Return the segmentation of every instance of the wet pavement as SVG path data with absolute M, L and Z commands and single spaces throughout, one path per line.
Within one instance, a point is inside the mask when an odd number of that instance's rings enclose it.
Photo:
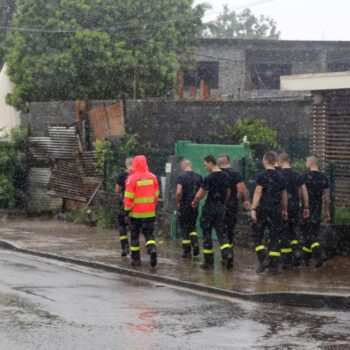
M 223 298 L 214 298 L 203 293 L 195 293 L 161 284 L 81 267 L 74 265 L 21 254 L 0 249 L 0 349 L 13 350 L 50 350 L 54 349 L 77 350 L 101 350 L 108 349 L 147 350 L 160 349 L 164 350 L 229 349 L 350 349 L 350 311 L 330 311 L 255 303 Z
M 301 267 L 292 271 L 281 272 L 276 276 L 272 276 L 267 273 L 257 275 L 255 271 L 257 262 L 254 252 L 245 249 L 235 248 L 235 268 L 229 272 L 222 268 L 219 255 L 216 256 L 215 270 L 211 272 L 206 272 L 200 269 L 201 258 L 194 259 L 189 261 L 181 258 L 181 245 L 175 241 L 164 241 L 158 237 L 159 259 L 159 265 L 155 271 L 149 267 L 148 260 L 143 246 L 143 265 L 138 270 L 154 274 L 202 284 L 228 290 L 244 293 L 276 293 L 280 292 L 313 293 L 324 295 L 350 296 L 350 257 L 339 257 L 328 260 L 321 269 Z M 3 221 L 0 228 L 0 240 L 9 242 L 20 248 L 28 249 L 36 251 L 52 253 L 67 257 L 104 263 L 109 265 L 130 268 L 130 258 L 120 258 L 120 246 L 116 233 L 110 230 L 100 230 L 80 225 L 71 224 L 62 221 L 36 219 L 36 220 Z

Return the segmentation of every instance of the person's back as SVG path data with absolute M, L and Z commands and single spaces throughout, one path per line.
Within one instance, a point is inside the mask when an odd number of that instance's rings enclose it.
M 284 178 L 288 194 L 288 212 L 290 212 L 294 210 L 299 210 L 300 196 L 300 189 L 303 184 L 302 176 L 296 171 L 290 168 L 284 168 L 280 171 Z
M 126 184 L 125 198 L 124 199 L 125 211 L 130 215 L 131 237 L 131 250 L 132 266 L 139 266 L 141 262 L 139 239 L 140 232 L 144 233 L 148 253 L 150 256 L 150 263 L 153 268 L 157 263 L 157 256 L 156 243 L 154 233 L 154 225 L 156 213 L 156 206 L 159 195 L 159 190 L 157 178 L 153 173 L 149 172 L 146 157 L 142 156 L 135 156 L 133 164 L 132 173 L 128 178 Z
M 285 182 L 282 175 L 279 171 L 268 169 L 261 172 L 258 176 L 256 181 L 257 185 L 262 186 L 262 192 L 260 200 L 260 206 L 261 210 L 271 211 L 276 210 L 281 211 L 281 191 L 285 189 Z
M 221 171 L 216 171 L 218 172 L 213 172 L 208 175 L 204 180 L 203 187 L 208 193 L 205 203 L 206 206 L 220 204 L 224 204 L 227 199 L 227 190 L 229 187 L 229 180 L 228 176 L 225 172 Z
M 321 220 L 322 209 L 323 201 L 323 195 L 325 190 L 329 188 L 329 184 L 327 178 L 322 172 L 314 170 L 309 170 L 304 174 L 303 179 L 308 191 L 309 195 L 309 204 L 310 214 L 311 218 L 317 220 Z
M 126 210 L 130 210 L 130 216 L 134 218 L 146 218 L 155 217 L 155 209 L 159 195 L 159 190 L 157 178 L 153 173 L 149 172 L 147 162 L 145 156 L 138 156 L 134 158 L 132 173 L 128 178 L 126 183 L 125 200 L 125 204 Z
M 191 171 L 187 171 L 185 172 L 179 176 L 177 183 L 182 185 L 181 207 L 191 207 L 191 204 L 196 194 L 200 188 L 202 184 L 202 176 L 199 174 L 195 172 Z
M 239 171 L 232 168 L 221 168 L 222 171 L 228 175 L 230 191 L 231 193 L 229 200 L 229 204 L 237 206 L 238 202 L 238 198 L 237 193 L 238 195 L 237 188 L 237 184 L 238 184 L 244 181 L 243 180 L 241 173 Z

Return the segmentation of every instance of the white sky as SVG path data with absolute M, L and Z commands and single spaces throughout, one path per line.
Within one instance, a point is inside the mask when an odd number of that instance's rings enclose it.
M 227 3 L 233 10 L 239 11 L 246 7 L 250 7 L 254 14 L 260 16 L 261 14 L 270 16 L 277 21 L 278 28 L 281 32 L 281 39 L 290 40 L 350 40 L 350 0 L 267 0 L 263 3 L 264 0 L 230 0 L 196 0 L 195 3 L 206 3 L 211 5 L 212 9 L 207 11 L 208 15 L 204 20 L 206 21 L 214 19 L 222 9 L 223 4 Z

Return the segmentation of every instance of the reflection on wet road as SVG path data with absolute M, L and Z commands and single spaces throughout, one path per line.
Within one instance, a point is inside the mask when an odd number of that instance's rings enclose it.
M 204 295 L 153 283 L 57 262 L 50 261 L 0 250 L 0 349 L 8 350 L 55 349 L 93 350 L 106 349 L 130 350 L 179 349 L 323 349 L 350 349 L 350 312 L 326 310 L 315 310 L 274 305 L 217 299 Z

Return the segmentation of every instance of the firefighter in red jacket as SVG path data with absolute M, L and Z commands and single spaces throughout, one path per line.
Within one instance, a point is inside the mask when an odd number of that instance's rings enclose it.
M 141 232 L 144 234 L 146 243 L 147 251 L 150 256 L 150 263 L 153 268 L 157 265 L 157 254 L 156 243 L 154 235 L 154 227 L 156 212 L 156 206 L 159 196 L 159 188 L 156 176 L 148 170 L 147 160 L 145 156 L 141 155 L 135 157 L 131 174 L 127 179 L 124 200 L 124 208 L 130 218 L 131 242 L 131 257 L 133 266 L 140 266 L 141 262 L 139 237 Z

